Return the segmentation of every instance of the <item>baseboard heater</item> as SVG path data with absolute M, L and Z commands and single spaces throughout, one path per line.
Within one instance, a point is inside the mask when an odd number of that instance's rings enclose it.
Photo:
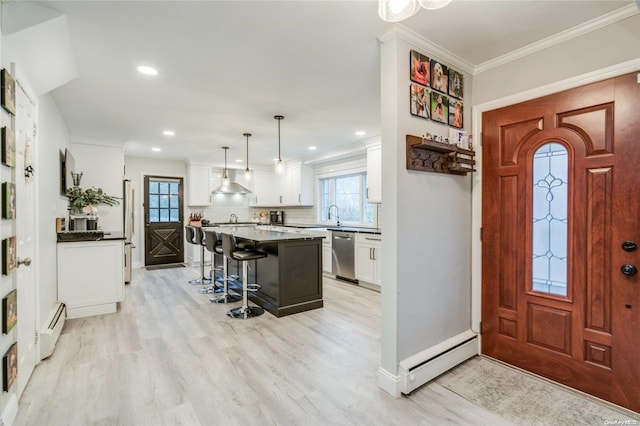
M 477 335 L 470 330 L 450 338 L 436 345 L 410 357 L 400 362 L 399 367 L 400 391 L 404 394 L 408 394 L 438 376 L 468 359 L 478 354 L 478 342 Z
M 44 359 L 50 356 L 54 352 L 55 345 L 62 330 L 66 319 L 66 304 L 58 302 L 54 307 L 45 321 L 46 328 L 40 332 L 40 359 Z

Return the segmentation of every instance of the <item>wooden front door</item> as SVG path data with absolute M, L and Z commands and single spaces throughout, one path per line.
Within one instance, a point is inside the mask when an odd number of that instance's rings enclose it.
M 633 273 L 640 262 L 640 229 L 640 87 L 635 73 L 484 113 L 483 116 L 482 353 L 636 411 L 640 410 L 640 276 Z
M 145 176 L 144 181 L 145 241 L 145 266 L 184 263 L 183 199 L 183 178 L 178 178 L 151 176 Z

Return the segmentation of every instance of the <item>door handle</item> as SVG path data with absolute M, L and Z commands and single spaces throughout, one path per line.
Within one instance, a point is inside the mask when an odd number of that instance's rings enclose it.
M 19 257 L 17 261 L 17 266 L 20 267 L 21 265 L 30 266 L 30 265 L 32 261 L 30 257 L 28 257 L 23 260 L 22 261 Z
M 637 267 L 633 265 L 629 264 L 624 264 L 623 266 L 622 264 L 621 271 L 622 273 L 627 276 L 633 276 L 637 274 Z

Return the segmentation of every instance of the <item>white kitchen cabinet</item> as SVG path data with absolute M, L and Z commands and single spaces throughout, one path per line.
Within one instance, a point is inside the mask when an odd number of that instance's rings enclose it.
M 264 171 L 258 170 L 254 171 L 254 182 L 253 193 L 250 197 L 250 205 L 253 207 L 276 207 L 299 206 L 313 206 L 313 170 L 311 166 L 297 162 L 287 164 L 282 175 L 275 174 L 275 171 Z
M 187 206 L 209 206 L 211 203 L 211 167 L 204 165 L 199 165 L 191 164 L 188 167 L 187 182 Z
M 254 170 L 252 178 L 253 182 L 253 193 L 249 195 L 249 204 L 253 207 L 271 207 L 281 205 L 280 199 L 282 183 L 282 176 L 277 175 L 274 171 L 258 170 Z
M 381 169 L 382 165 L 381 152 L 381 145 L 378 143 L 372 144 L 367 147 L 367 201 L 370 203 L 382 203 L 382 182 Z
M 331 236 L 331 232 L 327 231 L 326 237 L 323 240 L 322 248 L 323 252 L 323 272 L 332 273 L 332 251 Z
M 381 249 L 382 239 L 381 235 L 375 234 L 357 233 L 355 241 L 355 271 L 356 279 L 377 285 L 381 287 Z
M 283 193 L 283 204 L 287 206 L 311 206 L 314 204 L 313 199 L 314 194 L 313 187 L 313 170 L 311 166 L 298 162 L 287 164 L 285 171 L 285 175 Z
M 58 300 L 66 304 L 68 318 L 75 318 L 117 312 L 117 302 L 124 300 L 124 240 L 115 240 L 86 241 L 76 242 L 62 242 L 57 244 L 57 276 Z

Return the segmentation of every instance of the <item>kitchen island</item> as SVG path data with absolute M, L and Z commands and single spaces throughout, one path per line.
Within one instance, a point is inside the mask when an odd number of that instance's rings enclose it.
M 250 300 L 278 317 L 323 307 L 322 288 L 322 236 L 273 231 L 254 227 L 240 227 L 226 226 L 205 228 L 205 233 L 214 232 L 233 234 L 239 242 L 243 240 L 248 241 L 258 249 L 266 252 L 269 256 L 250 262 L 249 283 L 257 283 L 262 286 L 259 291 L 249 293 Z

